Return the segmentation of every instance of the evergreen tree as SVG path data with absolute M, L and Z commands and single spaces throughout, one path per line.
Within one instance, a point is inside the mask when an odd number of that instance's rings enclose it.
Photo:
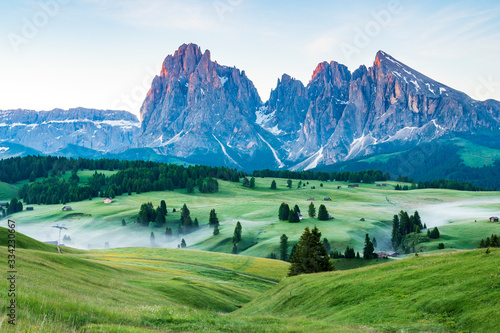
M 283 202 L 280 206 L 279 211 L 279 219 L 280 221 L 284 221 L 288 220 L 290 211 L 288 204 L 284 203 Z
M 375 237 L 372 238 L 372 243 L 375 249 L 376 247 L 377 249 L 377 242 Z
M 318 220 L 324 221 L 329 220 L 329 214 L 325 206 L 326 205 L 321 204 L 318 210 Z
M 253 189 L 254 187 L 255 189 L 255 178 L 253 177 L 252 176 L 249 183 L 249 187 Z
M 214 227 L 213 234 L 214 236 L 219 234 L 220 233 L 219 229 L 219 225 L 217 224 L 216 223 Z
M 238 249 L 236 244 L 233 244 L 232 253 L 233 254 L 237 254 L 238 253 Z
M 301 213 L 300 209 L 297 204 L 294 206 L 294 211 L 297 213 Z
M 181 248 L 186 248 L 186 246 L 187 246 L 185 241 L 184 238 L 181 240 Z
M 291 276 L 308 273 L 313 273 L 326 271 L 330 271 L 334 269 L 330 262 L 329 254 L 326 251 L 324 245 L 321 240 L 321 232 L 315 227 L 310 231 L 308 227 L 306 227 L 297 245 L 297 247 L 291 259 L 291 264 L 288 276 Z
M 329 242 L 327 238 L 324 238 L 323 241 L 324 246 L 327 253 L 330 253 L 331 251 L 331 247 Z
M 290 210 L 288 216 L 288 222 L 291 223 L 296 223 L 300 222 L 300 219 L 298 214 L 299 213 L 294 210 Z
M 440 233 L 437 227 L 436 227 L 434 228 L 433 228 L 429 235 L 430 238 L 434 238 L 435 239 L 440 237 Z
M 288 247 L 288 237 L 284 234 L 283 234 L 280 239 L 280 259 L 283 261 L 288 261 L 288 255 L 287 257 Z
M 363 249 L 364 256 L 363 254 L 364 259 L 370 259 L 374 258 L 374 248 L 373 244 L 370 239 L 368 234 L 366 234 L 365 240 L 364 251 Z
M 359 250 L 356 255 L 356 258 L 359 259 L 360 259 L 360 255 Z
M 274 190 L 275 188 L 276 190 L 277 186 L 275 180 L 273 180 L 271 184 L 271 187 L 270 188 Z
M 197 218 L 195 218 L 193 225 L 193 227 L 197 229 L 198 227 L 199 229 L 199 222 Z
M 294 243 L 292 246 L 292 248 L 290 252 L 290 255 L 288 257 L 288 261 L 291 261 L 291 259 L 294 255 L 296 251 L 297 247 L 297 243 Z
M 214 208 L 210 212 L 209 221 L 209 225 L 212 226 L 219 225 L 219 218 L 218 220 L 217 215 Z
M 421 218 L 420 216 L 418 212 L 419 211 L 415 211 L 413 217 L 414 215 L 414 221 L 415 225 L 419 227 L 419 229 L 424 229 L 424 224 L 423 226 Z
M 126 222 L 125 219 L 122 219 L 122 226 L 126 226 Z
M 292 187 L 292 181 L 293 180 L 289 179 L 287 181 L 287 186 L 290 190 Z
M 164 212 L 161 207 L 158 207 L 156 211 L 156 217 L 155 222 L 156 222 L 158 226 L 162 226 L 166 221 L 165 214 L 162 212 Z
M 194 193 L 195 183 L 193 179 L 189 178 L 187 181 L 186 185 L 187 193 Z
M 235 229 L 233 235 L 233 243 L 236 244 L 240 242 L 242 238 L 242 226 L 240 222 L 238 221 L 235 227 Z
M 309 205 L 308 212 L 308 214 L 310 218 L 314 218 L 316 215 L 316 210 L 313 202 L 312 201 Z
M 246 187 L 250 186 L 249 185 L 249 181 L 246 177 L 244 178 L 243 179 L 242 185 Z
M 150 241 L 151 247 L 155 247 L 155 237 L 154 232 L 151 232 L 150 237 Z
M 193 222 L 191 217 L 190 216 L 190 211 L 187 206 L 185 203 L 181 209 L 181 214 L 180 223 L 183 228 L 184 232 L 189 232 L 193 227 Z
M 167 215 L 167 208 L 165 200 L 161 200 L 160 205 L 161 210 L 163 214 L 163 215 Z

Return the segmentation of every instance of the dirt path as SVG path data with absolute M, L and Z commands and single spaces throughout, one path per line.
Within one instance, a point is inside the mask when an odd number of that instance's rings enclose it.
M 168 259 L 152 258 L 136 257 L 114 256 L 108 256 L 104 255 L 103 257 L 116 258 L 130 259 L 143 260 L 160 261 L 177 263 L 194 266 L 207 268 L 218 271 L 233 273 L 243 276 L 275 284 L 279 284 L 279 281 L 272 280 L 257 276 L 236 271 L 206 264 L 196 263 L 187 262 L 183 261 Z

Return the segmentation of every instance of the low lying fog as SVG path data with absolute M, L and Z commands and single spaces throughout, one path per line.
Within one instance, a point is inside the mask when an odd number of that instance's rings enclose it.
M 451 221 L 461 221 L 469 219 L 471 221 L 477 220 L 482 221 L 488 220 L 492 216 L 496 216 L 500 215 L 500 198 L 489 198 L 487 199 L 471 199 L 447 203 L 430 204 L 424 206 L 416 207 L 421 217 L 423 223 L 427 223 L 427 227 L 441 226 L 447 224 Z M 478 207 L 481 205 L 496 205 L 491 207 Z
M 80 226 L 74 223 L 66 223 L 67 230 L 61 230 L 61 243 L 68 246 L 81 249 L 104 249 L 106 241 L 110 248 L 125 247 L 150 247 L 152 246 L 170 248 L 177 248 L 183 238 L 188 246 L 192 245 L 208 238 L 213 235 L 213 229 L 207 226 L 203 226 L 194 232 L 179 237 L 176 235 L 167 238 L 165 234 L 165 228 L 145 228 L 141 230 L 137 230 L 129 226 L 122 226 L 97 230 L 93 230 Z M 56 223 L 48 223 L 44 226 L 36 225 L 23 224 L 23 221 L 16 219 L 16 231 L 43 242 L 50 241 L 57 241 L 59 236 L 59 229 L 51 227 Z M 151 231 L 155 235 L 154 245 L 152 245 L 150 238 Z M 71 237 L 71 242 L 63 240 L 64 235 Z

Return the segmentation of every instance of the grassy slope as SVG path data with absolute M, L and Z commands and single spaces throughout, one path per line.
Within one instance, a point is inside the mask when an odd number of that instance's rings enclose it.
M 275 284 L 264 279 L 279 280 L 285 275 L 288 267 L 287 263 L 272 260 L 184 250 L 154 249 L 128 249 L 97 251 L 82 251 L 78 254 L 57 254 L 52 247 L 46 247 L 49 252 L 23 248 L 28 247 L 44 249 L 46 245 L 17 233 L 16 241 L 24 246 L 17 249 L 16 256 L 17 279 L 16 292 L 18 322 L 17 331 L 28 332 L 53 332 L 92 331 L 119 332 L 170 330 L 181 332 L 203 330 L 210 332 L 239 330 L 244 331 L 278 331 L 282 327 L 292 330 L 301 320 L 286 323 L 281 319 L 233 318 L 224 314 L 235 310 Z M 12 331 L 11 327 L 4 320 L 0 325 L 0 331 Z M 7 290 L 7 279 L 0 279 L 0 289 Z M 313 323 L 312 327 L 324 329 L 327 324 Z M 5 238 L 7 231 L 0 227 L 0 237 Z M 7 253 L 6 247 L 2 244 L 0 251 Z M 122 257 L 131 255 L 137 259 L 126 259 Z M 4 293 L 3 302 L 8 302 Z M 6 309 L 2 307 L 1 312 L 5 313 Z
M 409 191 L 393 191 L 396 183 L 390 182 L 388 187 L 378 187 L 374 184 L 361 185 L 356 189 L 348 189 L 345 182 L 325 182 L 321 189 L 319 181 L 311 181 L 306 188 L 296 189 L 296 180 L 293 189 L 286 189 L 286 179 L 276 179 L 279 189 L 274 191 L 268 189 L 272 179 L 257 178 L 257 188 L 249 189 L 235 183 L 220 181 L 220 192 L 215 194 L 188 194 L 182 190 L 118 196 L 111 205 L 104 204 L 101 199 L 71 203 L 74 213 L 92 214 L 74 219 L 63 219 L 71 213 L 61 211 L 62 205 L 34 206 L 35 210 L 17 213 L 11 217 L 19 222 L 20 230 L 41 240 L 57 240 L 57 231 L 50 228 L 53 223 L 65 223 L 69 228 L 68 233 L 76 244 L 82 248 L 103 248 L 106 241 L 112 246 L 149 246 L 150 229 L 133 224 L 141 204 L 150 201 L 159 206 L 160 200 L 166 200 L 169 211 L 173 208 L 179 209 L 185 202 L 190 209 L 192 218 L 197 217 L 203 227 L 207 224 L 210 209 L 215 208 L 221 223 L 221 234 L 213 238 L 210 230 L 205 227 L 199 232 L 188 235 L 181 235 L 168 244 L 163 235 L 164 229 L 153 229 L 159 246 L 176 247 L 181 238 L 185 238 L 189 248 L 195 249 L 230 253 L 232 249 L 232 237 L 236 222 L 241 221 L 243 228 L 243 240 L 238 246 L 241 253 L 248 256 L 267 257 L 271 252 L 279 253 L 279 237 L 286 233 L 291 244 L 298 240 L 305 226 L 317 226 L 332 245 L 332 249 L 344 250 L 347 244 L 361 253 L 365 234 L 376 237 L 380 249 L 389 249 L 392 216 L 402 209 L 411 211 L 432 205 L 473 199 L 490 200 L 500 200 L 500 194 L 493 192 L 483 193 L 433 189 Z M 469 218 L 451 218 L 449 222 L 456 222 L 443 228 L 443 237 L 449 232 L 450 237 L 448 246 L 456 248 L 475 248 L 480 240 L 493 232 L 500 233 L 500 224 L 493 226 L 474 221 L 485 221 L 489 214 L 499 213 L 500 203 L 486 207 L 489 211 L 481 211 Z M 277 221 L 277 211 L 281 202 L 287 202 L 293 207 L 297 203 L 306 217 L 309 197 L 316 197 L 315 208 L 324 203 L 335 219 L 330 221 L 323 221 L 307 218 L 296 224 Z M 170 213 L 167 217 L 168 225 L 176 232 L 180 213 Z M 452 238 L 468 228 L 475 231 L 471 237 Z M 332 197 L 332 202 L 322 202 L 322 197 Z M 125 227 L 120 226 L 123 218 L 129 224 Z M 81 178 L 88 177 L 88 172 L 82 172 Z M 430 244 L 428 250 L 434 249 L 437 244 Z M 432 225 L 433 221 L 430 217 L 425 223 Z M 475 209 L 468 204 L 467 209 Z M 360 221 L 361 217 L 365 218 L 364 222 Z
M 286 279 L 277 286 L 256 299 L 236 313 L 242 315 L 257 315 L 268 314 L 283 317 L 297 317 L 312 318 L 337 323 L 367 325 L 383 330 L 396 331 L 402 330 L 419 332 L 423 331 L 436 332 L 445 331 L 496 332 L 500 326 L 500 249 L 495 249 L 488 255 L 482 250 L 441 255 L 422 256 L 356 270 L 300 276 Z

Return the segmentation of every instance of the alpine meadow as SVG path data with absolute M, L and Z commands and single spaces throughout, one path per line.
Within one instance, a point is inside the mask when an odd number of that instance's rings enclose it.
M 139 333 L 143 332 L 374 332 L 497 333 L 500 329 L 500 70 L 497 65 L 500 52 L 500 5 L 494 1 L 459 2 L 357 1 L 270 2 L 219 0 L 84 1 L 38 0 L 2 3 L 0 67 L 0 245 L 0 332 Z

